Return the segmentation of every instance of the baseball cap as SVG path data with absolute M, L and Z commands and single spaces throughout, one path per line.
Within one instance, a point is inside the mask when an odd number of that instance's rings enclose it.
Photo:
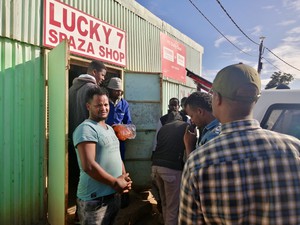
M 117 91 L 121 90 L 122 92 L 122 83 L 121 79 L 117 77 L 112 77 L 114 78 L 111 78 L 108 84 L 107 88 L 115 90 L 119 90 Z
M 231 65 L 224 68 L 218 72 L 213 82 L 212 86 L 212 90 L 219 93 L 223 96 L 229 99 L 237 101 L 249 101 L 247 102 L 255 101 L 259 98 L 261 89 L 261 81 L 259 75 L 255 69 L 249 66 L 242 63 Z

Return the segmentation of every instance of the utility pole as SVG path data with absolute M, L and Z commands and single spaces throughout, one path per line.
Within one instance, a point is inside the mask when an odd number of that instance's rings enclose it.
M 259 47 L 259 53 L 258 66 L 257 71 L 259 75 L 260 73 L 261 72 L 263 63 L 261 62 L 263 51 L 263 40 L 266 38 L 262 36 L 260 38 L 261 41 Z

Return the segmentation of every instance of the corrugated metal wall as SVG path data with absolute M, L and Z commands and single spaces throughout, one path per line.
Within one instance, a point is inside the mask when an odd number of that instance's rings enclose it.
M 160 32 L 166 33 L 186 46 L 186 56 L 187 68 L 200 75 L 201 71 L 203 48 L 198 44 L 154 15 L 134 1 L 118 0 L 81 1 L 75 0 L 64 0 L 62 1 L 71 6 L 87 13 L 119 28 L 126 31 L 127 37 L 127 65 L 126 69 L 131 71 L 148 72 L 161 72 L 160 39 Z M 193 83 L 189 83 L 189 85 L 193 85 Z
M 160 44 L 159 33 L 162 32 L 166 33 L 173 38 L 182 43 L 186 46 L 186 67 L 197 74 L 201 75 L 201 69 L 203 48 L 198 44 L 171 26 L 152 14 L 147 10 L 134 1 L 118 0 L 91 0 L 87 1 L 75 0 L 63 0 L 63 2 L 88 14 L 100 19 L 121 29 L 126 31 L 127 37 L 127 56 L 128 60 L 126 69 L 131 71 L 150 72 L 161 72 L 160 49 Z M 0 32 L 0 36 L 6 37 L 28 43 L 38 46 L 42 45 L 43 0 L 2 0 L 0 3 L 0 18 L 6 18 L 1 20 Z
M 38 224 L 44 217 L 44 192 L 45 168 L 47 164 L 47 158 L 44 154 L 45 144 L 45 109 L 43 60 L 40 56 L 42 42 L 43 0 L 1 0 L 0 5 L 0 118 L 0 145 L 1 149 L 0 166 L 0 182 L 1 186 L 0 199 L 0 224 Z M 134 1 L 122 0 L 91 0 L 87 1 L 75 0 L 63 0 L 62 2 L 126 31 L 127 37 L 127 71 L 161 73 L 160 32 L 164 32 L 186 46 L 186 67 L 196 73 L 201 75 L 201 65 L 203 48 L 189 38 L 154 15 Z M 169 98 L 175 96 L 181 97 L 181 90 L 192 88 L 190 82 L 186 85 L 163 81 L 163 108 L 165 114 Z
M 179 101 L 180 101 L 182 97 L 189 96 L 192 92 L 196 91 L 196 89 L 192 87 L 182 85 L 182 84 L 168 80 L 163 80 L 162 87 L 162 115 L 166 114 L 168 110 L 169 99 L 170 99 L 173 97 L 175 97 L 179 99 Z
M 7 0 L 0 0 L 0 25 L 0 36 L 9 38 L 32 44 L 39 46 L 41 45 L 41 37 L 42 13 L 42 0 L 13 0 L 15 1 Z
M 45 140 L 44 131 L 45 125 L 44 104 L 44 90 L 43 61 L 40 57 L 40 49 L 34 46 L 14 41 L 6 38 L 0 37 L 0 138 L 0 183 L 1 187 L 0 196 L 0 224 L 18 224 L 23 225 L 36 224 L 44 218 L 44 166 L 46 162 L 44 152 Z

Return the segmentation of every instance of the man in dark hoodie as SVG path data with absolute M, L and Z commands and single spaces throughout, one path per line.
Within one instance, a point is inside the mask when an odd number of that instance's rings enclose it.
M 72 135 L 76 127 L 89 117 L 89 113 L 86 106 L 86 97 L 88 90 L 95 86 L 99 85 L 104 81 L 107 70 L 103 62 L 97 60 L 93 60 L 89 65 L 87 70 L 87 74 L 82 74 L 78 77 L 74 79 L 72 85 L 69 89 L 69 148 L 68 146 L 69 151 L 69 197 L 76 199 L 76 190 L 70 191 L 70 188 L 77 187 L 79 176 L 79 170 L 76 153 L 73 144 L 72 139 Z M 75 214 L 75 223 L 78 221 Z
M 87 119 L 89 115 L 86 106 L 86 94 L 89 89 L 95 85 L 100 85 L 104 81 L 107 69 L 104 64 L 100 61 L 95 60 L 90 63 L 87 70 L 87 74 L 83 74 L 78 77 L 74 79 L 73 83 L 69 90 L 69 136 L 71 137 L 73 132 L 78 125 L 86 119 Z

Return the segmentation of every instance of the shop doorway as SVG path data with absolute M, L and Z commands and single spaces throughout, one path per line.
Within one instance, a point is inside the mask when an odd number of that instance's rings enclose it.
M 71 140 L 71 135 L 69 131 L 68 154 L 68 178 L 66 179 L 68 182 L 68 197 L 67 206 L 68 220 L 69 224 L 73 224 L 72 223 L 76 209 L 76 197 L 77 187 L 79 179 L 79 169 L 75 149 Z M 90 60 L 86 60 L 77 58 L 71 58 L 69 72 L 69 84 L 68 88 L 72 87 L 73 80 L 82 74 L 86 74 Z M 107 70 L 106 78 L 101 86 L 106 87 L 111 77 L 116 77 L 123 78 L 123 71 L 120 69 L 106 64 Z

